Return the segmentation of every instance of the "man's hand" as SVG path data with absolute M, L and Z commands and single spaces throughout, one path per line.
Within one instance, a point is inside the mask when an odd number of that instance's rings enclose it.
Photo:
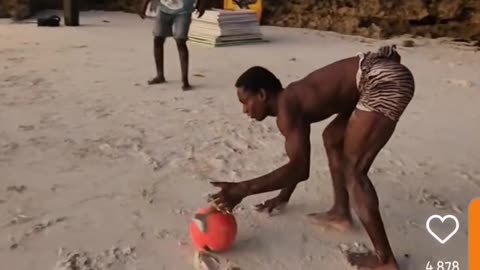
M 221 191 L 215 194 L 209 195 L 209 201 L 213 203 L 219 210 L 226 212 L 231 213 L 237 204 L 238 205 L 246 196 L 246 194 L 241 183 L 225 182 L 210 182 L 213 186 L 221 188 Z
M 270 214 L 276 209 L 281 211 L 281 208 L 285 207 L 288 202 L 297 185 L 298 184 L 295 184 L 282 189 L 279 195 L 260 204 L 255 205 L 255 209 L 260 212 L 267 211 L 269 215 Z
M 270 214 L 276 209 L 279 210 L 284 207 L 288 203 L 288 199 L 282 198 L 281 196 L 277 196 L 264 202 L 260 204 L 255 205 L 255 209 L 259 212 L 264 212 L 264 211 Z

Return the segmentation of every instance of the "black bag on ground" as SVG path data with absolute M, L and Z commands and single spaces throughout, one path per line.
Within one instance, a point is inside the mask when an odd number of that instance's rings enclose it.
M 42 18 L 38 18 L 37 21 L 37 26 L 41 26 L 56 27 L 60 25 L 60 21 L 61 21 L 60 17 L 56 15 L 51 15 L 53 16 Z

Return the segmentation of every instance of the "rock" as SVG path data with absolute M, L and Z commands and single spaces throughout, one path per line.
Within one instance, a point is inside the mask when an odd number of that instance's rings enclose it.
M 360 1 L 348 0 L 303 0 L 263 0 L 264 10 L 261 23 L 269 25 L 323 30 L 375 38 L 386 38 L 407 33 L 434 38 L 443 36 L 464 38 L 474 40 L 480 40 L 480 1 L 474 0 L 450 0 L 436 1 L 414 0 L 364 0 Z M 0 17 L 7 15 L 17 20 L 29 17 L 31 13 L 40 9 L 61 9 L 62 1 L 54 0 L 31 1 L 27 0 L 0 0 Z M 116 11 L 136 12 L 142 0 L 107 0 L 103 1 L 87 0 L 81 0 L 81 10 L 97 9 Z M 218 8 L 223 1 L 213 1 Z M 36 5 L 31 5 L 32 1 Z
M 410 33 L 422 36 L 436 37 L 440 36 L 461 37 L 473 39 L 480 35 L 480 1 L 466 0 L 437 1 L 407 0 L 390 1 L 386 0 L 368 0 L 362 1 L 340 0 L 326 0 L 320 1 L 308 0 L 304 1 L 288 0 L 264 0 L 264 13 L 262 19 L 262 24 L 293 27 L 302 27 L 378 38 L 384 38 L 396 35 Z M 303 18 L 300 22 L 298 18 Z
M 8 16 L 14 20 L 21 20 L 29 17 L 32 13 L 31 4 L 29 0 L 3 0 L 4 7 Z

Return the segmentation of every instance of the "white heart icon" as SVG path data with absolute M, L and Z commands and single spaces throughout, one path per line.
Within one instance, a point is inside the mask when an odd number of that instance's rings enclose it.
M 442 217 L 439 215 L 431 215 L 426 222 L 426 227 L 429 233 L 442 244 L 445 244 L 449 239 L 455 235 L 459 228 L 459 222 L 458 220 L 455 216 L 451 215 L 446 215 Z M 445 220 L 450 219 L 454 220 L 456 225 L 454 230 L 447 236 L 443 239 L 440 238 L 436 233 L 432 231 L 430 227 L 430 222 L 434 219 L 438 219 L 443 223 Z

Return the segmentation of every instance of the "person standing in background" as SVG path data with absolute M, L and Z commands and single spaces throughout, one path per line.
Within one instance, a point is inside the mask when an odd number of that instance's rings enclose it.
M 172 37 L 175 39 L 179 55 L 182 75 L 182 88 L 184 91 L 192 89 L 188 79 L 189 57 L 189 51 L 187 45 L 188 35 L 192 17 L 192 13 L 196 10 L 198 11 L 198 18 L 202 17 L 206 9 L 208 0 L 158 0 L 158 11 L 155 20 L 153 32 L 154 38 L 154 55 L 157 75 L 154 78 L 149 80 L 147 84 L 158 84 L 166 82 L 164 74 L 164 44 L 167 37 Z M 144 20 L 146 10 L 149 2 L 154 0 L 142 0 L 139 12 L 140 17 Z

